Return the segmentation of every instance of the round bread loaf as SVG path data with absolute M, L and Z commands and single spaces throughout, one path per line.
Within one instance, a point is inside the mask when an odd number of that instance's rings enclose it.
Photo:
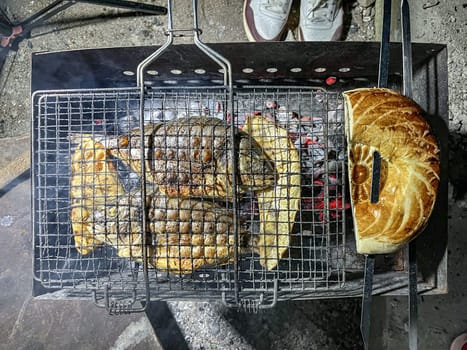
M 344 93 L 346 132 L 348 154 L 349 178 L 357 251 L 362 254 L 381 254 L 395 252 L 421 232 L 427 223 L 435 203 L 439 181 L 439 149 L 435 138 L 432 134 L 430 127 L 423 117 L 421 108 L 412 100 L 388 89 L 372 88 L 350 90 Z M 371 203 L 370 197 L 374 154 L 376 150 L 381 156 L 381 167 L 379 201 Z

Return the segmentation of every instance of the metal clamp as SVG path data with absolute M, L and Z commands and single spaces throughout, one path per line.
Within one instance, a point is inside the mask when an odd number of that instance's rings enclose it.
M 202 34 L 202 30 L 198 28 L 199 29 L 193 28 L 189 28 L 191 29 L 176 29 L 168 30 L 167 28 L 164 32 L 165 36 L 169 36 L 171 32 L 173 36 L 176 37 L 193 37 L 196 30 L 198 32 L 198 36 Z
M 108 311 L 109 315 L 116 315 L 134 313 L 138 312 L 142 312 L 146 310 L 148 304 L 147 302 L 143 304 L 138 303 L 137 296 L 136 285 L 134 285 L 132 290 L 128 292 L 128 297 L 124 299 L 118 300 L 112 297 L 110 284 L 105 284 L 103 292 L 103 302 L 101 302 L 96 290 L 93 291 L 93 298 L 94 302 L 97 307 L 104 308 Z
M 261 292 L 259 300 L 252 299 L 248 298 L 240 300 L 240 304 L 238 309 L 238 313 L 241 310 L 245 311 L 249 313 L 258 313 L 258 311 L 262 303 L 264 298 L 264 294 L 262 293 Z
M 237 308 L 238 311 L 245 311 L 251 313 L 256 313 L 262 309 L 270 309 L 275 307 L 277 303 L 278 299 L 278 279 L 276 278 L 273 283 L 273 297 L 271 303 L 265 303 L 265 292 L 261 292 L 258 299 L 254 299 L 250 297 L 240 297 L 233 302 L 227 300 L 225 291 L 222 294 L 222 300 L 223 304 L 229 307 Z

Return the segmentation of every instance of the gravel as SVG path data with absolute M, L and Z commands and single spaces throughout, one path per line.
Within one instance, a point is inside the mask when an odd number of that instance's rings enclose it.
M 312 350 L 351 349 L 360 349 L 362 345 L 359 328 L 360 301 L 355 299 L 342 300 L 323 300 L 288 302 L 282 302 L 272 309 L 260 310 L 256 313 L 239 312 L 235 309 L 228 308 L 219 303 L 193 302 L 170 302 L 169 305 L 189 347 L 195 350 L 218 349 L 308 349 Z

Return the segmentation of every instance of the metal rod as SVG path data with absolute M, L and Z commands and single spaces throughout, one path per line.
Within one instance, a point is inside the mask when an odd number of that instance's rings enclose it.
M 170 31 L 166 44 L 138 65 L 137 70 L 137 85 L 140 89 L 139 100 L 139 122 L 141 142 L 140 141 L 141 163 L 141 185 L 140 189 L 143 206 L 142 215 L 142 225 L 141 230 L 143 237 L 142 236 L 143 273 L 145 289 L 145 304 L 142 308 L 143 312 L 147 308 L 150 302 L 150 291 L 148 271 L 148 260 L 147 239 L 148 225 L 147 221 L 148 211 L 148 205 L 146 199 L 146 182 L 145 131 L 144 108 L 145 99 L 144 86 L 144 69 L 152 60 L 159 56 L 165 51 L 167 47 L 171 45 L 173 40 L 173 35 Z M 167 11 L 169 15 L 168 18 L 168 26 L 171 30 L 172 23 L 171 0 L 168 0 L 168 6 Z
M 378 83 L 378 87 L 387 87 L 388 85 L 389 56 L 390 36 L 391 12 L 391 0 L 384 0 L 383 7 L 383 16 L 382 33 L 380 49 L 379 68 Z
M 373 255 L 366 255 L 365 259 L 364 282 L 364 286 L 362 302 L 362 307 L 360 328 L 365 348 L 369 349 L 369 344 L 371 325 L 371 312 L 372 300 L 373 282 L 375 259 Z M 384 0 L 383 9 L 383 22 L 380 49 L 378 81 L 378 87 L 382 88 L 387 87 L 388 83 L 389 57 L 390 34 L 391 12 L 391 0 Z M 372 175 L 370 199 L 371 203 L 377 203 L 379 200 L 379 194 L 381 171 L 381 156 L 379 152 L 375 151 L 373 155 Z
M 135 11 L 141 14 L 160 15 L 165 15 L 168 10 L 164 7 L 123 0 L 57 0 L 26 19 L 19 24 L 23 29 L 23 31 L 27 31 L 33 27 L 39 25 L 48 19 L 60 12 L 63 11 L 79 2 L 93 4 L 103 6 L 108 6 L 126 9 Z
M 412 99 L 412 78 L 413 74 L 412 69 L 412 46 L 411 42 L 410 19 L 410 12 L 409 5 L 407 0 L 401 0 L 401 15 L 402 37 L 402 44 L 403 66 L 403 94 L 408 97 Z
M 388 85 L 389 57 L 390 35 L 391 13 L 391 0 L 384 0 L 383 7 L 383 20 L 381 40 L 379 61 L 378 84 L 378 88 L 386 88 Z M 373 156 L 372 177 L 370 199 L 371 203 L 377 203 L 379 199 L 380 178 L 381 172 L 380 165 L 381 167 L 381 156 L 378 152 L 374 152 Z
M 232 114 L 231 123 L 231 137 L 236 137 L 235 133 L 233 113 L 233 94 L 232 71 L 230 61 L 203 43 L 199 37 L 200 31 L 198 25 L 198 19 L 197 8 L 198 4 L 197 0 L 193 0 L 193 36 L 194 44 L 211 59 L 217 63 L 223 70 L 224 76 L 224 88 L 228 88 L 229 108 Z M 166 43 L 139 64 L 137 68 L 137 87 L 141 88 L 140 99 L 140 128 L 144 131 L 144 101 L 145 97 L 144 88 L 144 72 L 147 66 L 163 54 L 173 43 L 174 35 L 172 4 L 172 0 L 168 0 L 167 4 L 168 25 L 167 32 L 168 38 Z M 232 166 L 233 178 L 232 182 L 233 210 L 234 229 L 235 233 L 234 240 L 234 244 L 236 248 L 234 251 L 234 272 L 235 278 L 234 282 L 235 288 L 235 303 L 238 304 L 238 273 L 239 269 L 238 264 L 238 217 L 238 213 L 236 199 L 236 171 L 237 167 L 235 162 L 237 150 L 233 146 L 232 151 Z M 141 137 L 145 136 L 142 130 Z M 143 173 L 144 166 L 143 161 L 142 166 Z M 142 176 L 142 181 L 145 179 Z M 144 191 L 143 185 L 142 192 Z
M 383 9 L 383 22 L 380 49 L 378 81 L 378 88 L 386 88 L 388 84 L 389 57 L 390 35 L 391 9 L 391 0 L 384 0 Z M 380 165 L 381 167 L 381 156 L 378 152 L 374 152 L 373 158 L 371 190 L 370 199 L 371 203 L 377 203 L 379 199 L 380 178 L 381 172 Z
M 54 2 L 42 9 L 37 12 L 20 23 L 21 27 L 25 27 L 29 25 L 33 22 L 40 17 L 44 16 L 48 12 L 54 9 L 58 6 L 60 5 L 64 6 L 63 5 L 64 0 L 56 0 Z
M 375 263 L 375 257 L 372 255 L 367 255 L 365 259 L 364 280 L 364 286 L 362 302 L 361 320 L 360 327 L 361 332 L 364 344 L 365 350 L 369 350 L 369 344 L 371 325 L 371 312 L 372 302 L 373 280 L 374 271 Z
M 418 346 L 418 331 L 417 327 L 418 315 L 417 284 L 417 269 L 416 246 L 415 240 L 409 243 L 409 273 L 409 293 L 408 298 L 409 310 L 409 350 L 416 350 Z M 403 72 L 403 94 L 407 97 L 412 98 L 413 94 L 412 85 L 413 74 L 412 67 L 412 49 L 410 25 L 410 10 L 408 0 L 401 0 L 401 15 L 402 37 Z
M 230 62 L 224 57 L 203 43 L 199 38 L 199 33 L 197 13 L 197 1 L 193 0 L 193 11 L 194 21 L 193 36 L 194 44 L 210 58 L 218 64 L 223 69 L 224 75 L 224 85 L 229 87 L 230 91 L 232 88 L 232 71 Z M 163 54 L 173 43 L 174 33 L 172 7 L 172 0 L 168 0 L 167 12 L 168 16 L 168 26 L 167 31 L 168 39 L 165 44 L 139 64 L 137 70 L 137 86 L 141 86 L 143 84 L 144 72 L 145 68 L 152 62 Z
M 197 0 L 193 0 L 193 7 L 194 29 L 194 44 L 198 47 L 207 55 L 213 60 L 220 66 L 222 67 L 224 75 L 224 85 L 229 87 L 231 90 L 233 86 L 232 79 L 232 71 L 230 61 L 206 45 L 200 40 L 199 35 L 200 32 L 198 24 L 197 7 Z
M 174 39 L 173 30 L 173 23 L 172 4 L 172 0 L 167 0 L 167 12 L 168 20 L 167 27 L 167 39 L 164 45 L 163 45 L 152 54 L 145 59 L 138 65 L 137 70 L 137 87 L 144 87 L 144 71 L 148 65 L 163 54 L 173 43 L 173 37 Z M 141 118 L 145 119 L 144 118 L 144 110 L 141 110 Z
M 418 310 L 417 287 L 417 269 L 416 246 L 416 241 L 409 242 L 409 297 L 408 295 L 409 301 L 409 350 L 416 350 L 418 341 Z
M 198 17 L 197 12 L 198 4 L 198 0 L 193 0 L 194 42 L 197 47 L 218 64 L 222 67 L 224 75 L 224 86 L 227 88 L 229 104 L 227 111 L 230 109 L 231 116 L 230 123 L 230 136 L 233 141 L 236 137 L 236 131 L 233 104 L 233 85 L 231 64 L 230 61 L 206 45 L 200 40 L 199 35 Z M 238 233 L 239 229 L 238 220 L 237 185 L 237 156 L 238 150 L 234 141 L 231 151 L 232 167 L 232 206 L 234 230 L 234 301 L 235 305 L 239 305 L 239 284 L 238 280 L 239 276 L 239 266 L 238 262 L 239 258 L 239 254 L 238 250 L 239 244 Z
M 167 15 L 167 10 L 165 7 L 148 4 L 138 2 L 122 0 L 74 0 L 74 2 L 78 2 L 87 3 L 104 6 L 108 6 L 120 8 L 148 14 L 157 15 Z
M 378 152 L 376 150 L 373 154 L 372 175 L 371 188 L 370 199 L 371 203 L 377 203 L 379 200 L 380 181 L 381 173 L 381 154 Z
M 74 5 L 74 3 L 72 2 L 61 2 L 56 4 L 57 5 L 49 8 L 48 8 L 46 12 L 42 12 L 41 16 L 36 16 L 33 20 L 29 20 L 29 19 L 24 22 L 21 23 L 22 29 L 23 27 L 23 32 L 29 32 L 34 27 L 36 27 L 44 23 L 45 21 L 59 13 Z
M 145 137 L 144 105 L 145 99 L 144 88 L 144 84 L 140 85 L 139 104 L 139 125 L 141 142 L 140 140 L 141 168 L 141 178 L 140 189 L 142 205 L 143 209 L 141 215 L 142 252 L 143 266 L 143 272 L 145 291 L 146 305 L 144 305 L 144 310 L 145 310 L 150 301 L 150 292 L 148 270 L 148 259 L 147 240 L 148 224 L 147 220 L 149 208 L 146 199 L 146 160 Z

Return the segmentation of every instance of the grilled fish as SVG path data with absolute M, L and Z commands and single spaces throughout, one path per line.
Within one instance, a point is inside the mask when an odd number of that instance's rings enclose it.
M 142 255 L 141 245 L 142 239 L 140 226 L 141 218 L 141 200 L 134 197 L 133 202 L 139 201 L 139 205 L 130 204 L 130 197 L 126 192 L 120 180 L 114 163 L 109 152 L 102 143 L 97 142 L 90 138 L 85 137 L 72 156 L 70 192 L 72 206 L 71 211 L 71 224 L 74 236 L 75 246 L 79 253 L 86 255 L 92 252 L 98 245 L 109 244 L 114 246 L 119 250 L 119 255 L 127 257 L 136 257 Z M 135 252 L 131 252 L 132 246 Z M 135 250 L 140 245 L 139 250 Z
M 71 199 L 72 203 L 71 220 L 76 249 L 83 255 L 89 254 L 96 247 L 103 244 L 111 245 L 116 248 L 118 256 L 130 258 L 141 262 L 143 257 L 142 213 L 144 209 L 139 186 L 127 189 L 118 170 L 118 162 L 109 150 L 101 143 L 85 137 L 72 156 Z M 189 273 L 204 267 L 232 263 L 235 248 L 233 211 L 208 200 L 181 198 L 169 198 L 155 187 L 148 184 L 147 189 L 146 205 L 149 209 L 147 219 L 148 234 L 145 247 L 149 264 L 160 270 L 181 274 Z M 249 233 L 244 230 L 240 230 L 237 246 L 242 247 Z
M 236 172 L 239 176 L 237 183 L 239 192 L 243 193 L 255 191 L 273 186 L 276 176 L 274 165 L 264 153 L 256 141 L 245 133 L 235 130 L 235 142 L 231 137 L 231 126 L 221 119 L 210 117 L 188 117 L 172 120 L 165 123 L 149 124 L 145 129 L 144 141 L 141 141 L 140 130 L 136 128 L 131 134 L 115 138 L 109 137 L 102 137 L 95 140 L 101 142 L 110 150 L 111 154 L 123 159 L 138 173 L 141 174 L 141 143 L 144 142 L 144 153 L 146 173 L 146 179 L 158 185 L 161 192 L 171 197 L 231 197 L 233 192 L 232 177 L 233 171 L 232 148 L 236 147 L 238 151 L 236 158 L 237 166 Z
M 153 136 L 153 145 L 152 168 L 155 180 L 163 192 L 170 196 L 208 196 L 219 197 L 232 196 L 232 150 L 234 146 L 230 135 L 232 127 L 220 119 L 209 117 L 190 117 L 186 118 L 176 119 L 164 124 L 156 130 Z M 240 191 L 250 191 L 262 189 L 273 185 L 275 178 L 273 165 L 256 142 L 245 133 L 236 131 L 236 142 L 238 142 L 238 168 Z
M 170 198 L 161 194 L 153 197 L 150 204 L 149 215 L 149 226 L 152 237 L 150 264 L 157 269 L 179 274 L 186 274 L 204 267 L 227 264 L 233 261 L 235 253 L 234 223 L 232 210 L 224 208 L 212 201 L 187 198 Z M 240 229 L 237 245 L 240 251 L 247 241 L 248 232 Z

